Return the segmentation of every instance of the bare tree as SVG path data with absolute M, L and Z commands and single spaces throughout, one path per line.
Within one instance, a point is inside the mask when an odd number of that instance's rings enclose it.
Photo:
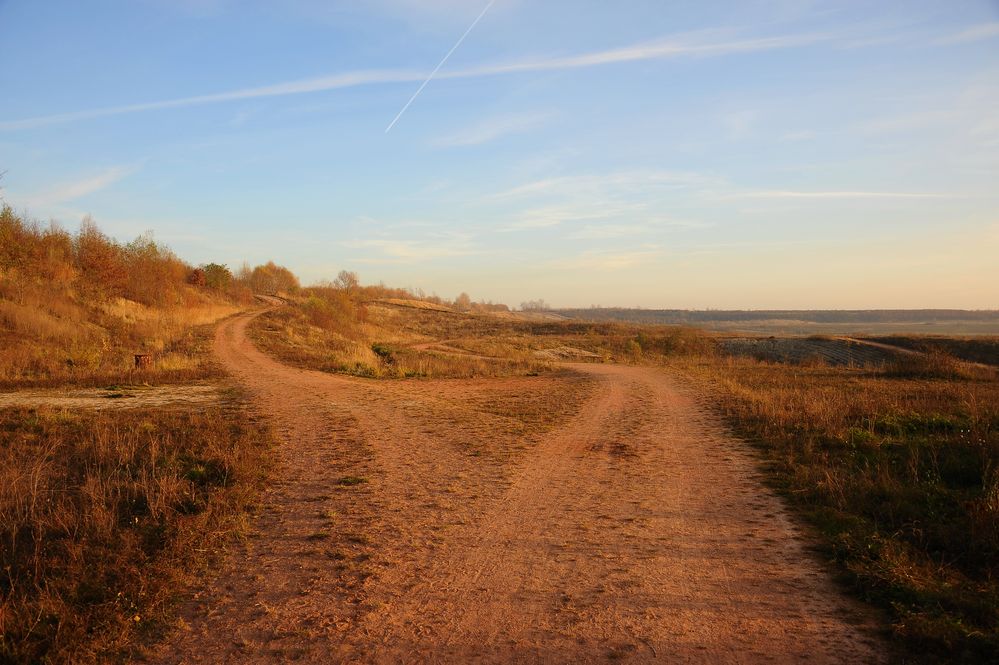
M 349 294 L 359 286 L 359 278 L 356 272 L 344 270 L 341 270 L 334 281 L 333 286 Z
M 533 300 L 521 303 L 521 310 L 526 311 L 545 311 L 550 309 L 550 306 L 542 298 L 537 300 Z

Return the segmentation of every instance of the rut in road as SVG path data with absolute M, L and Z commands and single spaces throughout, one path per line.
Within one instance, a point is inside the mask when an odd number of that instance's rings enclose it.
M 870 616 L 838 593 L 771 492 L 765 488 L 745 444 L 728 435 L 709 411 L 660 369 L 579 364 L 556 376 L 503 380 L 375 382 L 286 367 L 257 351 L 245 336 L 249 313 L 226 322 L 217 330 L 216 351 L 227 368 L 251 391 L 258 409 L 274 425 L 281 441 L 276 483 L 267 493 L 250 537 L 233 552 L 217 581 L 184 609 L 186 625 L 161 647 L 158 662 L 277 662 L 293 658 L 311 662 L 605 662 L 609 658 L 637 662 L 879 662 L 882 645 L 872 636 Z

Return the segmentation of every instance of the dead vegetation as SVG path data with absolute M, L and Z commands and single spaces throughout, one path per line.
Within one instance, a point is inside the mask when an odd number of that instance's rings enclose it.
M 233 273 L 218 263 L 193 269 L 147 235 L 125 244 L 106 237 L 88 220 L 76 234 L 30 222 L 4 207 L 0 211 L 0 381 L 7 405 L 0 413 L 0 663 L 125 661 L 169 618 L 171 605 L 231 535 L 240 529 L 266 466 L 269 434 L 255 422 L 239 396 L 230 393 L 219 407 L 222 373 L 210 353 L 213 324 L 252 302 L 251 283 L 284 284 L 280 267 L 270 264 Z M 139 352 L 153 355 L 152 367 L 137 371 L 132 357 Z M 164 389 L 164 383 L 198 384 Z M 61 392 L 37 390 L 60 386 Z
M 994 375 L 968 369 L 951 357 L 907 355 L 879 370 L 823 366 L 795 366 L 737 358 L 686 361 L 681 367 L 721 400 L 723 410 L 736 430 L 757 443 L 768 461 L 772 481 L 817 530 L 829 555 L 859 595 L 887 611 L 894 635 L 912 659 L 986 662 L 999 653 L 999 384 Z
M 19 409 L 0 410 L 0 571 L 0 662 L 101 662 L 125 660 L 136 653 L 137 639 L 160 631 L 173 605 L 231 533 L 242 529 L 245 513 L 260 485 L 270 438 L 238 404 L 234 410 L 203 409 L 193 412 L 143 409 L 109 412 Z
M 45 227 L 25 220 L 6 207 L 0 209 L 0 385 L 7 387 L 31 385 L 120 383 L 129 380 L 135 353 L 149 353 L 155 355 L 154 367 L 140 378 L 144 381 L 173 381 L 206 378 L 214 373 L 202 349 L 206 332 L 196 330 L 244 308 L 252 299 L 248 284 L 233 277 L 224 266 L 207 266 L 213 281 L 191 279 L 197 272 L 147 235 L 125 245 L 103 235 L 92 222 L 85 222 L 78 233 L 72 234 L 54 226 Z
M 372 378 L 471 378 L 533 375 L 551 371 L 558 360 L 640 362 L 657 362 L 669 356 L 713 353 L 714 343 L 708 336 L 695 330 L 669 326 L 645 327 L 630 325 L 543 321 L 522 318 L 502 310 L 460 311 L 439 303 L 397 298 L 366 299 L 363 291 L 352 292 L 328 287 L 303 289 L 289 306 L 274 310 L 254 321 L 250 336 L 262 348 L 286 362 L 305 367 Z

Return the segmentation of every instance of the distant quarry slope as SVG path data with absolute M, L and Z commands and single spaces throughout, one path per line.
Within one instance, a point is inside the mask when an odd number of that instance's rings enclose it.
M 999 335 L 999 310 L 920 309 L 912 310 L 707 310 L 599 308 L 581 309 L 555 309 L 549 313 L 569 318 L 590 321 L 619 321 L 636 323 L 692 325 L 720 331 L 745 332 L 768 334 L 802 334 L 835 333 L 876 334 L 909 333 L 963 335 Z

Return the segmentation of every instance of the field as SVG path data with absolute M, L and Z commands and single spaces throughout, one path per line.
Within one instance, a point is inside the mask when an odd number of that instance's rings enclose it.
M 929 358 L 876 369 L 770 363 L 735 357 L 727 362 L 687 362 L 681 368 L 719 399 L 730 425 L 757 445 L 767 461 L 770 480 L 820 535 L 823 550 L 859 596 L 885 609 L 896 640 L 915 658 L 988 662 L 999 646 L 999 570 L 999 384 L 994 373 L 955 374 L 953 364 L 942 372 Z
M 885 628 L 904 657 L 930 661 L 956 653 L 967 659 L 983 659 L 995 648 L 997 632 L 995 566 L 998 559 L 995 505 L 999 389 L 994 372 L 941 353 L 908 353 L 848 339 L 822 337 L 714 338 L 687 328 L 570 322 L 534 316 L 465 314 L 438 307 L 422 308 L 400 301 L 389 303 L 369 302 L 357 348 L 377 347 L 437 354 L 448 360 L 431 371 L 410 374 L 411 379 L 558 376 L 559 353 L 568 350 L 565 360 L 658 367 L 684 375 L 698 393 L 710 395 L 733 428 L 755 443 L 767 462 L 766 475 L 804 522 L 814 528 L 813 537 L 841 580 L 861 598 L 885 612 Z M 405 377 L 388 363 L 381 370 L 344 367 L 332 346 L 315 347 L 309 340 L 324 340 L 322 329 L 308 324 L 294 306 L 271 311 L 249 326 L 262 348 L 295 365 L 383 379 Z M 546 358 L 548 365 L 497 371 L 493 365 L 513 358 Z M 375 351 L 367 360 L 375 369 L 384 359 Z M 467 426 L 467 421 L 450 419 L 455 431 Z M 406 387 L 407 400 L 422 399 Z M 626 436 L 618 445 L 630 447 Z
M 255 321 L 249 331 L 255 343 L 283 361 L 305 367 L 371 378 L 459 378 L 521 376 L 553 371 L 553 361 L 606 361 L 662 358 L 672 354 L 713 353 L 714 342 L 701 332 L 674 326 L 643 326 L 538 320 L 513 314 L 465 313 L 437 305 L 430 309 L 413 300 L 371 300 L 336 315 L 316 316 L 325 301 L 314 295 L 289 307 L 272 310 Z
M 835 335 L 864 336 L 893 335 L 996 336 L 999 332 L 999 313 L 994 311 L 944 310 L 772 310 L 727 311 L 723 310 L 671 310 L 604 308 L 551 310 L 548 315 L 586 321 L 677 325 L 692 326 L 718 332 L 784 336 Z
M 688 325 L 569 320 L 546 312 L 515 312 L 463 296 L 452 302 L 380 286 L 361 286 L 350 272 L 330 284 L 301 287 L 289 271 L 272 263 L 232 274 L 223 266 L 190 267 L 148 239 L 122 246 L 88 226 L 77 236 L 28 224 L 5 209 L 0 234 L 18 243 L 0 245 L 0 534 L 0 661 L 16 663 L 336 660 L 346 662 L 423 660 L 700 661 L 755 659 L 872 662 L 989 661 L 999 649 L 999 383 L 995 339 L 908 334 L 870 337 L 716 334 Z M 817 313 L 803 313 L 815 325 L 840 325 Z M 150 367 L 134 367 L 135 353 L 150 354 Z
M 882 365 L 894 359 L 894 354 L 884 349 L 866 345 L 854 340 L 817 337 L 804 338 L 786 337 L 748 338 L 742 337 L 720 338 L 718 344 L 727 354 L 753 358 L 764 361 L 795 364 L 826 364 L 836 366 L 875 366 Z

